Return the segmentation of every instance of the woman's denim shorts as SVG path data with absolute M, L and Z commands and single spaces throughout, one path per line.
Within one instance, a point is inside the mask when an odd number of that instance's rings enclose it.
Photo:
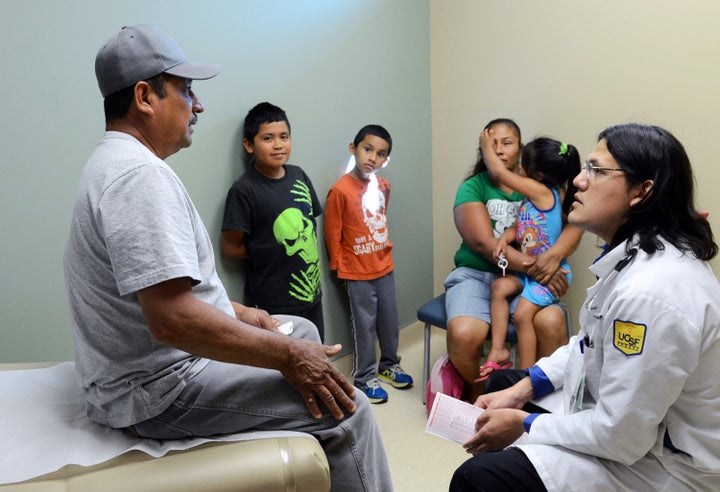
M 497 278 L 496 274 L 477 270 L 467 267 L 458 267 L 449 274 L 444 283 L 446 294 L 446 312 L 448 320 L 460 316 L 469 316 L 490 323 L 490 306 L 491 284 Z M 515 296 L 510 305 L 510 314 L 514 313 L 520 296 Z

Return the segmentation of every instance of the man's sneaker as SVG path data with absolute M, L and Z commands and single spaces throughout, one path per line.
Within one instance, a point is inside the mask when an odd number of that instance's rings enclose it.
M 360 386 L 359 387 L 366 395 L 371 403 L 382 403 L 388 401 L 388 395 L 386 391 L 381 387 L 377 377 L 368 381 Z
M 401 389 L 404 388 L 409 388 L 413 383 L 413 378 L 402 369 L 399 364 L 396 364 L 379 373 L 378 377 L 383 381 L 390 383 L 393 387 Z

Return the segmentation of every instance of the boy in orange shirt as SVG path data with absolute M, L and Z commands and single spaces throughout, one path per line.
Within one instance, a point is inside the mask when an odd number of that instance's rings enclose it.
M 389 181 L 374 174 L 388 162 L 393 140 L 387 130 L 378 125 L 369 125 L 362 128 L 349 146 L 350 153 L 355 157 L 355 167 L 338 180 L 328 193 L 325 211 L 325 238 L 330 260 L 330 269 L 337 271 L 338 278 L 345 280 L 350 301 L 354 347 L 353 379 L 356 386 L 364 391 L 372 403 L 386 402 L 389 394 L 379 385 L 379 379 L 397 388 L 409 388 L 413 383 L 413 378 L 402 370 L 398 353 L 399 326 L 391 251 L 393 246 L 388 234 L 386 213 L 390 195 Z M 379 340 L 381 355 L 379 365 L 376 360 L 375 337 Z

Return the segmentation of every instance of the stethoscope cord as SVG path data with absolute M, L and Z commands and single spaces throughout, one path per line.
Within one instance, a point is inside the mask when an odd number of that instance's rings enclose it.
M 593 311 L 595 308 L 594 304 L 597 296 L 611 280 L 615 278 L 625 267 L 631 263 L 637 254 L 639 249 L 636 245 L 627 254 L 627 255 L 617 262 L 613 269 L 603 281 L 600 286 L 587 303 L 586 308 L 587 312 L 595 319 L 602 319 L 603 315 L 601 314 L 594 314 Z

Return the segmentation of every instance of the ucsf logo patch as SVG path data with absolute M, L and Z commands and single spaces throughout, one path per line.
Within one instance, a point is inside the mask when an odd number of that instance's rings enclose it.
M 646 325 L 633 323 L 628 321 L 614 320 L 613 327 L 613 345 L 619 350 L 629 356 L 642 354 L 643 350 L 647 326 Z

